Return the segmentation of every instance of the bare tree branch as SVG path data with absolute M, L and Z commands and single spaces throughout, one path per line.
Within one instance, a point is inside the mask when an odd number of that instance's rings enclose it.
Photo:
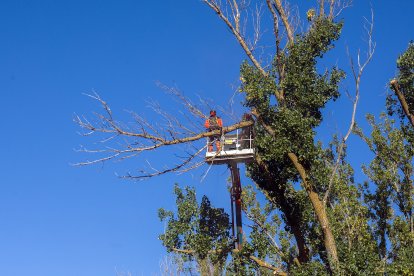
M 292 28 L 286 13 L 285 10 L 282 5 L 281 0 L 273 0 L 274 2 L 274 6 L 277 11 L 278 12 L 285 27 L 287 34 L 290 45 L 294 43 L 294 36 Z
M 284 77 L 284 66 L 282 63 L 281 58 L 282 54 L 282 50 L 280 46 L 281 39 L 279 33 L 279 19 L 273 5 L 272 4 L 272 0 L 266 0 L 267 6 L 269 10 L 271 13 L 273 21 L 273 29 L 275 38 L 276 56 L 276 60 L 279 77 L 279 83 Z M 276 95 L 277 98 L 283 98 L 283 92 L 280 92 L 279 95 L 280 96 Z
M 252 19 L 253 33 L 253 37 L 252 42 L 248 43 L 250 48 L 252 52 L 255 51 L 260 40 L 262 34 L 261 29 L 262 8 L 262 4 L 261 6 L 257 6 L 257 4 L 254 12 L 252 12 Z
M 246 41 L 243 37 L 240 31 L 239 20 L 239 10 L 237 5 L 230 5 L 232 11 L 235 16 L 236 20 L 234 26 L 229 19 L 224 13 L 219 5 L 216 0 L 203 0 L 208 6 L 216 12 L 220 19 L 222 19 L 229 28 L 245 52 L 248 57 L 254 65 L 265 77 L 269 74 L 265 71 L 260 63 L 253 54 Z M 232 1 L 235 2 L 237 1 Z
M 329 14 L 329 18 L 332 19 L 334 14 L 334 10 L 335 4 L 336 1 L 334 0 L 330 0 L 330 5 Z
M 195 116 L 199 118 L 206 119 L 207 119 L 207 116 L 193 103 L 186 97 L 183 95 L 181 91 L 175 88 L 166 86 L 160 82 L 157 82 L 157 85 L 169 94 L 180 100 L 183 106 L 187 109 Z
M 207 145 L 206 145 L 195 153 L 193 154 L 189 154 L 188 158 L 182 161 L 178 164 L 170 168 L 167 168 L 163 170 L 159 170 L 154 168 L 151 166 L 151 167 L 154 172 L 152 173 L 147 172 L 142 170 L 140 175 L 134 175 L 130 173 L 129 173 L 121 178 L 125 178 L 138 180 L 142 180 L 153 177 L 162 175 L 168 173 L 172 172 L 176 172 L 183 173 L 201 166 L 205 163 L 204 160 L 191 165 L 190 167 L 186 167 L 191 161 L 197 157 L 206 149 Z
M 352 6 L 352 0 L 330 0 L 329 15 L 329 17 L 331 20 L 339 16 L 343 10 L 351 6 Z
M 324 8 L 324 4 L 326 0 L 319 0 L 319 16 L 323 16 L 325 13 Z
M 358 68 L 356 69 L 352 58 L 350 58 L 350 64 L 354 79 L 355 85 L 355 98 L 353 101 L 353 106 L 351 120 L 348 130 L 346 134 L 343 138 L 338 150 L 337 154 L 337 158 L 332 171 L 327 190 L 324 195 L 323 202 L 325 206 L 331 190 L 333 185 L 334 179 L 342 158 L 346 144 L 346 142 L 353 130 L 355 125 L 355 119 L 357 107 L 359 99 L 360 91 L 360 86 L 361 78 L 366 67 L 371 61 L 375 51 L 376 44 L 373 40 L 374 16 L 373 10 L 371 10 L 371 21 L 369 22 L 367 21 L 369 29 L 367 29 L 368 41 L 368 49 L 366 58 L 363 64 L 361 64 L 360 57 L 360 51 L 358 51 L 357 58 L 357 64 Z
M 176 118 L 163 111 L 158 105 L 152 104 L 153 110 L 165 119 L 166 124 L 158 127 L 154 124 L 136 114 L 131 112 L 135 121 L 134 130 L 115 121 L 110 107 L 97 93 L 88 96 L 99 102 L 104 111 L 102 114 L 96 113 L 97 122 L 92 122 L 84 117 L 75 116 L 74 121 L 86 132 L 82 135 L 88 136 L 99 133 L 99 134 L 110 135 L 99 142 L 108 146 L 95 150 L 86 148 L 82 146 L 78 151 L 87 153 L 91 153 L 99 155 L 97 158 L 73 164 L 76 166 L 82 166 L 105 162 L 111 160 L 122 160 L 134 157 L 144 152 L 151 151 L 159 148 L 181 144 L 189 144 L 213 136 L 224 134 L 235 130 L 253 125 L 254 121 L 243 121 L 223 128 L 221 132 L 219 130 L 213 131 L 194 131 L 185 126 Z M 141 179 L 149 178 L 171 172 L 183 173 L 201 166 L 204 164 L 204 157 L 200 161 L 196 161 L 196 157 L 200 157 L 202 152 L 206 149 L 206 143 L 201 146 L 193 147 L 190 152 L 186 152 L 186 157 L 180 157 L 180 162 L 173 166 L 161 169 L 154 169 L 148 161 L 149 171 L 140 170 L 138 175 L 128 174 L 122 178 Z M 193 116 L 204 117 L 199 109 L 175 89 L 170 89 L 169 92 L 180 100 Z M 105 144 L 111 141 L 111 145 Z

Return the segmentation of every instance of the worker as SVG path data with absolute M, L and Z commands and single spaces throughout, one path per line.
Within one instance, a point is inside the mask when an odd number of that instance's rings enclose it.
M 217 153 L 221 151 L 220 138 L 222 130 L 223 125 L 222 120 L 220 117 L 218 117 L 215 110 L 211 110 L 210 113 L 210 117 L 206 120 L 204 125 L 207 130 L 209 131 L 213 131 L 220 130 L 220 134 L 214 135 L 209 137 L 208 149 L 208 153 L 213 151 L 213 142 L 215 141 Z

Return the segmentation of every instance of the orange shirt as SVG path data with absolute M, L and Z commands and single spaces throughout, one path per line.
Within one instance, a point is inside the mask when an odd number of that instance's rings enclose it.
M 205 128 L 209 129 L 215 125 L 216 125 L 221 128 L 222 126 L 223 128 L 223 123 L 221 118 L 219 117 L 210 117 L 210 118 L 206 120 L 204 125 L 205 127 Z M 209 122 L 212 120 L 216 120 L 216 124 L 212 123 Z

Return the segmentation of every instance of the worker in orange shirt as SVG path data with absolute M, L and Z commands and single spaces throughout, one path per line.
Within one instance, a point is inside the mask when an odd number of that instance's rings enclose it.
M 223 125 L 222 120 L 221 118 L 216 115 L 216 111 L 211 109 L 210 113 L 210 117 L 206 120 L 204 125 L 207 130 L 210 131 L 220 130 L 220 134 L 214 135 L 209 137 L 208 149 L 208 153 L 213 151 L 213 143 L 215 140 L 217 151 L 217 152 L 221 152 L 220 138 Z

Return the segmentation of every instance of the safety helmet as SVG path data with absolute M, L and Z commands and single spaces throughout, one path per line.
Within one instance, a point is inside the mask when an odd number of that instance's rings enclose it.
M 210 116 L 216 116 L 216 111 L 214 110 L 210 110 Z

